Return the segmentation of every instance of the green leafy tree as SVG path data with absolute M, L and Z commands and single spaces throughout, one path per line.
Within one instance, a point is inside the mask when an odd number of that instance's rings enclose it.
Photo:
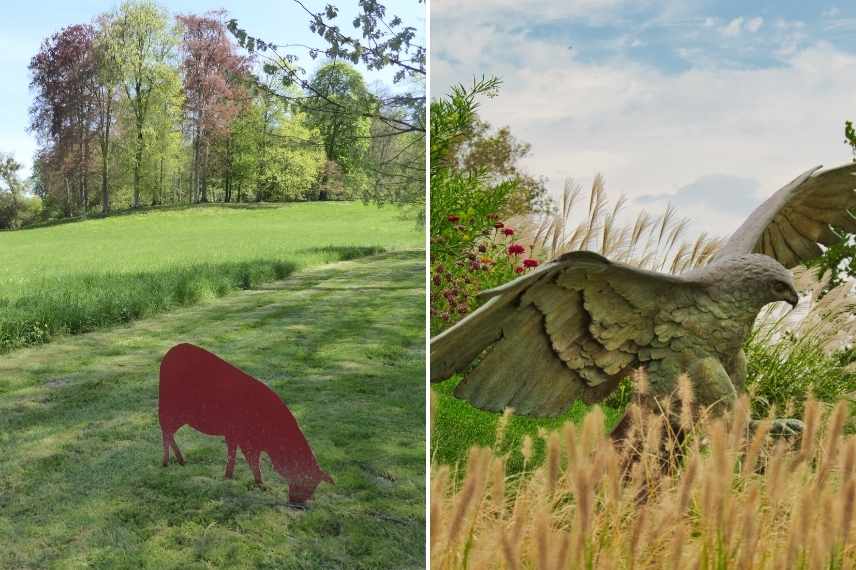
M 110 212 L 109 170 L 110 160 L 111 131 L 115 121 L 115 112 L 116 102 L 119 94 L 122 71 L 120 63 L 117 59 L 117 50 L 112 49 L 111 39 L 113 35 L 111 28 L 114 21 L 110 16 L 105 14 L 96 19 L 97 25 L 92 50 L 97 69 L 91 85 L 97 115 L 96 124 L 100 154 L 101 168 L 101 190 L 102 214 Z
M 510 131 L 509 127 L 502 127 L 493 132 L 488 123 L 480 119 L 475 124 L 470 134 L 461 140 L 457 154 L 458 169 L 467 170 L 482 170 L 494 183 L 507 180 L 515 182 L 515 189 L 501 214 L 506 217 L 534 212 L 543 212 L 550 209 L 550 201 L 544 178 L 531 176 L 521 167 L 520 162 L 528 156 L 532 145 L 518 140 Z
M 0 229 L 17 229 L 20 225 L 20 214 L 22 197 L 24 186 L 19 175 L 22 165 L 15 160 L 13 156 L 4 153 L 0 153 L 0 189 Z
M 426 124 L 425 119 L 425 48 L 419 43 L 415 27 L 390 12 L 385 4 L 377 0 L 362 0 L 358 2 L 357 13 L 347 28 L 340 25 L 341 18 L 338 7 L 328 3 L 322 11 L 314 12 L 299 0 L 292 0 L 309 16 L 309 27 L 323 42 L 323 46 L 278 46 L 273 42 L 253 36 L 239 26 L 237 20 L 231 20 L 228 26 L 242 47 L 260 56 L 267 74 L 278 76 L 280 86 L 272 88 L 277 97 L 290 102 L 300 101 L 304 96 L 323 99 L 323 93 L 316 90 L 313 83 L 316 76 L 306 78 L 296 51 L 303 48 L 313 60 L 322 57 L 334 62 L 351 62 L 375 70 L 390 68 L 395 69 L 394 82 L 399 86 L 394 93 L 374 94 L 375 104 L 368 108 L 356 107 L 350 109 L 354 120 L 368 119 L 363 136 L 369 142 L 357 169 L 340 161 L 325 164 L 319 196 L 345 186 L 366 200 L 380 204 L 391 202 L 406 206 L 415 206 L 420 213 L 424 212 L 425 188 L 424 150 Z M 300 95 L 290 89 L 295 86 L 299 87 Z
M 338 167 L 344 175 L 355 179 L 362 174 L 361 164 L 367 150 L 371 124 L 370 115 L 376 106 L 376 102 L 366 88 L 361 74 L 349 65 L 338 62 L 331 62 L 318 69 L 310 83 L 310 89 L 302 106 L 308 118 L 309 126 L 318 130 L 323 141 L 325 158 L 330 165 L 324 168 L 320 184 L 319 199 L 326 200 L 330 192 L 328 186 L 336 177 L 334 168 Z
M 112 57 L 120 63 L 121 85 L 127 105 L 133 117 L 133 207 L 141 206 L 141 182 L 144 165 L 144 156 L 148 123 L 157 91 L 174 82 L 178 70 L 172 65 L 179 36 L 176 27 L 170 23 L 169 13 L 150 0 L 137 0 L 124 2 L 113 17 L 109 40 Z

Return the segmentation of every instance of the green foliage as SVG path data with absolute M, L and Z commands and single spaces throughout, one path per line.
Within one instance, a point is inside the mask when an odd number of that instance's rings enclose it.
M 238 116 L 234 124 L 225 148 L 220 151 L 230 153 L 231 183 L 236 190 L 234 200 L 239 201 L 243 198 L 252 196 L 257 201 L 296 201 L 315 198 L 315 188 L 324 160 L 324 155 L 317 141 L 320 134 L 308 125 L 305 114 L 290 109 L 281 101 L 260 89 Z
M 747 389 L 753 394 L 752 409 L 754 417 L 763 417 L 774 407 L 780 417 L 789 405 L 793 406 L 797 417 L 801 417 L 804 401 L 807 395 L 813 394 L 818 400 L 833 403 L 856 392 L 856 374 L 845 370 L 846 363 L 838 356 L 826 354 L 818 337 L 808 332 L 798 336 L 788 332 L 778 337 L 775 327 L 756 328 L 744 346 L 747 358 Z
M 351 66 L 338 62 L 331 62 L 319 68 L 309 83 L 308 96 L 301 108 L 306 114 L 309 127 L 315 129 L 320 133 L 326 160 L 337 164 L 345 176 L 353 174 L 352 183 L 360 184 L 365 178 L 358 175 L 368 147 L 371 124 L 371 113 L 376 110 L 377 103 L 367 90 L 360 73 Z M 324 187 L 327 180 L 322 177 L 321 185 L 322 199 L 326 198 Z M 361 192 L 366 188 L 357 186 L 356 191 Z
M 826 249 L 822 255 L 806 263 L 806 267 L 813 267 L 817 269 L 818 277 L 823 278 L 829 273 L 830 281 L 825 291 L 827 291 L 843 283 L 848 279 L 856 276 L 856 236 L 831 227 L 830 229 L 840 240 Z
M 457 160 L 463 169 L 469 171 L 482 171 L 487 173 L 489 181 L 494 184 L 504 181 L 512 182 L 514 187 L 501 213 L 505 218 L 517 215 L 525 215 L 535 212 L 548 212 L 551 208 L 551 203 L 546 186 L 546 178 L 528 175 L 518 163 L 529 155 L 531 145 L 517 140 L 506 126 L 492 132 L 488 123 L 479 119 L 472 132 L 460 142 L 456 150 Z
M 315 203 L 281 207 L 203 207 L 121 216 L 0 234 L 0 266 L 10 269 L 0 274 L 0 350 L 44 342 L 61 333 L 78 333 L 155 314 L 177 306 L 188 305 L 284 277 L 295 269 L 375 252 L 379 249 L 421 245 L 417 230 L 391 213 L 354 203 L 328 204 Z
M 454 86 L 449 96 L 431 103 L 431 280 L 431 331 L 436 333 L 463 317 L 478 305 L 476 293 L 503 283 L 537 265 L 537 259 L 524 262 L 527 248 L 517 243 L 513 228 L 506 227 L 499 217 L 518 186 L 518 181 L 508 180 L 491 185 L 489 172 L 482 166 L 460 166 L 455 157 L 457 146 L 472 133 L 478 124 L 477 110 L 479 96 L 493 96 L 500 85 L 496 78 L 474 82 L 473 87 Z

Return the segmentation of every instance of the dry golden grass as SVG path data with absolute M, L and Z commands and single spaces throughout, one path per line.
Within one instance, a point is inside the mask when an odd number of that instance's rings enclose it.
M 856 534 L 852 531 L 856 496 L 856 436 L 843 435 L 848 405 L 825 406 L 812 399 L 806 404 L 804 436 L 790 439 L 770 436 L 771 418 L 750 425 L 748 400 L 744 396 L 727 417 L 695 419 L 689 412 L 692 400 L 688 379 L 682 379 L 675 415 L 688 434 L 679 445 L 664 417 L 631 405 L 631 444 L 619 446 L 604 431 L 602 413 L 595 407 L 580 426 L 568 423 L 560 431 L 543 434 L 547 451 L 543 464 L 515 479 L 506 478 L 504 460 L 490 449 L 472 448 L 465 474 L 452 473 L 447 466 L 433 466 L 431 488 L 431 566 L 436 569 L 476 568 L 541 569 L 580 568 L 739 568 L 856 568 Z
M 560 206 L 554 214 L 547 216 L 534 215 L 510 220 L 520 232 L 524 243 L 528 243 L 531 249 L 550 259 L 569 251 L 588 250 L 597 252 L 614 260 L 652 270 L 679 273 L 707 263 L 720 247 L 721 239 L 710 237 L 704 232 L 691 241 L 683 241 L 690 220 L 679 218 L 675 209 L 670 205 L 659 215 L 652 215 L 644 209 L 630 222 L 620 222 L 620 215 L 628 200 L 622 195 L 611 205 L 606 191 L 603 176 L 597 174 L 588 195 L 587 207 L 581 213 L 577 207 L 583 198 L 582 187 L 571 180 L 566 181 Z

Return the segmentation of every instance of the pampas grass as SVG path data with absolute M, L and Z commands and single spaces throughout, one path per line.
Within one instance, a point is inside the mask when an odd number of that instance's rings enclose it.
M 749 429 L 749 400 L 744 396 L 727 417 L 691 419 L 680 442 L 659 415 L 635 409 L 632 442 L 619 446 L 604 432 L 602 413 L 594 407 L 580 427 L 570 423 L 559 430 L 542 434 L 546 441 L 547 459 L 541 466 L 514 477 L 501 477 L 505 458 L 486 448 L 471 449 L 466 467 L 454 474 L 444 465 L 433 470 L 431 504 L 432 568 L 445 570 L 460 568 L 583 568 L 600 569 L 623 568 L 771 568 L 856 568 L 856 539 L 852 530 L 856 498 L 856 437 L 842 433 L 849 411 L 845 402 L 830 407 L 810 398 L 806 404 L 806 430 L 802 438 L 784 439 L 770 437 L 770 417 Z M 676 406 L 692 407 L 692 392 L 684 386 Z
M 651 270 L 680 273 L 705 264 L 712 258 L 722 241 L 703 233 L 691 241 L 683 241 L 690 220 L 678 217 L 675 209 L 669 204 L 659 216 L 642 209 L 630 223 L 622 223 L 619 219 L 627 203 L 627 197 L 621 194 L 612 204 L 607 194 L 604 178 L 597 174 L 588 193 L 587 200 L 584 204 L 582 186 L 572 180 L 566 181 L 560 205 L 555 213 L 546 216 L 534 215 L 509 220 L 523 234 L 522 241 L 529 244 L 531 249 L 547 258 L 552 259 L 568 251 L 581 250 L 595 251 L 615 261 L 627 263 Z M 584 210 L 580 212 L 578 206 L 583 206 Z

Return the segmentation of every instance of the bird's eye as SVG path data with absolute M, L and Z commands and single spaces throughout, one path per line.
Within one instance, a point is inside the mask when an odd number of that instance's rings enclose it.
M 782 281 L 775 281 L 772 288 L 776 292 L 784 292 L 788 290 L 789 290 L 789 288 L 788 284 L 787 284 Z

